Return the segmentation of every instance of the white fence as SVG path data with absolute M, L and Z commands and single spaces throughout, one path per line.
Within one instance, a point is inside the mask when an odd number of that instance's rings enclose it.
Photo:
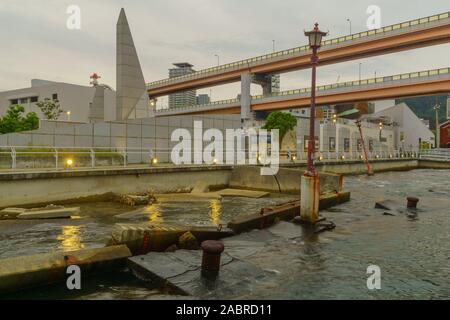
M 10 169 L 14 170 L 25 169 L 58 169 L 85 168 L 113 167 L 121 166 L 126 167 L 132 165 L 142 164 L 147 165 L 170 164 L 170 161 L 162 159 L 170 159 L 171 150 L 167 149 L 116 148 L 89 148 L 67 147 L 9 146 L 0 147 L 0 169 Z M 343 161 L 347 160 L 364 161 L 364 156 L 362 152 L 316 152 L 315 158 L 316 162 L 325 161 Z M 418 153 L 414 151 L 402 151 L 394 150 L 390 152 L 386 151 L 374 152 L 367 153 L 370 160 L 413 158 L 419 157 Z M 279 164 L 294 163 L 306 163 L 307 156 L 307 152 L 283 151 L 279 153 Z M 252 155 L 258 164 L 260 160 L 258 154 L 254 151 L 244 150 L 247 158 Z M 220 159 L 213 159 L 213 163 L 203 163 L 207 165 L 218 164 L 222 162 Z M 449 152 L 444 154 L 448 162 L 450 158 L 450 154 Z M 433 156 L 444 158 L 444 156 L 434 154 Z M 195 159 L 194 154 L 192 150 L 191 159 Z M 422 153 L 421 157 L 426 156 Z
M 450 149 L 444 149 L 440 148 L 442 149 L 435 149 L 425 150 L 421 151 L 420 155 L 420 159 L 425 159 L 442 161 L 446 161 L 450 162 Z

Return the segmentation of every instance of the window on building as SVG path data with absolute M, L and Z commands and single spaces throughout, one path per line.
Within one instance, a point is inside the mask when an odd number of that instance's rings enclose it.
M 13 105 L 19 104 L 18 103 L 18 99 L 12 99 L 11 101 L 10 99 L 10 104 Z
M 21 98 L 20 100 L 20 104 L 27 104 L 28 102 L 28 98 Z
M 56 100 L 54 101 L 58 100 L 58 94 L 54 93 L 53 95 L 52 93 L 52 100 Z
M 30 97 L 30 102 L 33 103 L 38 102 L 38 97 L 36 96 L 32 96 L 34 97 Z

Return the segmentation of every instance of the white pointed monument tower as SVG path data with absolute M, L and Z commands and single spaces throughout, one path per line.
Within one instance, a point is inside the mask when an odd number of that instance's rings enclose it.
M 116 61 L 116 120 L 123 120 L 133 118 L 148 117 L 148 96 L 146 90 L 146 85 L 140 63 L 134 43 L 133 39 L 124 9 L 122 7 L 117 24 Z

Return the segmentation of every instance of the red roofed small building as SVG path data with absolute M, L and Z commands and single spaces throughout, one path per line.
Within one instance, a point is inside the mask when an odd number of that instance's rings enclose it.
M 440 139 L 440 147 L 443 148 L 450 148 L 450 120 L 447 120 L 447 121 L 443 123 L 439 126 L 440 130 L 439 129 Z

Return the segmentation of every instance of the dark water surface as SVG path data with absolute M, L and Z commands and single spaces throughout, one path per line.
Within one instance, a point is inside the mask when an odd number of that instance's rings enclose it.
M 296 243 L 293 250 L 286 251 L 283 272 L 274 280 L 253 288 L 253 292 L 243 298 L 310 299 L 450 299 L 450 170 L 413 170 L 415 171 L 381 173 L 371 177 L 361 176 L 345 177 L 345 189 L 352 192 L 352 201 L 320 213 L 337 225 L 336 230 Z M 113 216 L 132 210 L 128 207 L 113 203 L 79 204 L 82 208 L 81 218 L 73 220 L 29 221 L 0 221 L 0 258 L 49 252 L 53 250 L 71 250 L 103 246 L 108 238 L 115 222 L 138 222 L 117 219 Z M 172 224 L 209 225 L 226 224 L 233 216 L 257 212 L 260 208 L 289 200 L 293 196 L 274 195 L 263 199 L 233 198 L 185 203 L 162 203 L 146 207 L 144 220 Z M 82 292 L 69 293 L 61 286 L 18 293 L 9 298 L 149 299 L 164 297 L 162 292 L 146 287 L 129 273 L 121 272 L 85 281 Z M 374 209 L 376 200 L 391 199 L 406 205 L 406 196 L 415 196 L 420 198 L 418 214 L 412 215 L 405 210 L 393 216 L 383 215 L 384 210 Z M 367 277 L 366 270 L 369 265 L 378 265 L 381 270 L 381 290 L 368 290 L 366 284 Z M 276 270 L 280 262 L 274 260 L 272 269 Z

